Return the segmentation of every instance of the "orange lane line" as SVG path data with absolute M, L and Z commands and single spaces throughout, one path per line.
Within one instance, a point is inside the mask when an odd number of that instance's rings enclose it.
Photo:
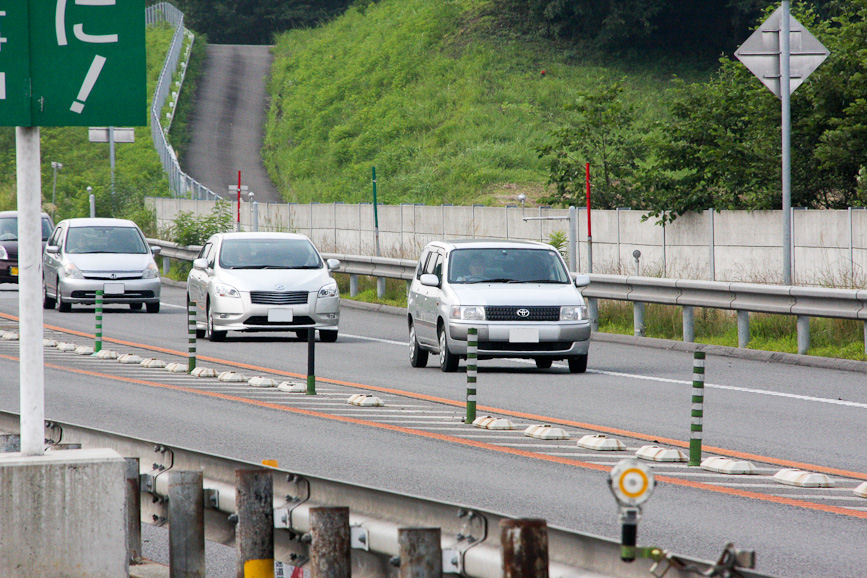
M 542 422 L 596 431 L 671 445 L 684 448 L 689 447 L 688 442 L 626 430 L 571 420 L 509 410 L 488 406 L 478 405 L 477 410 Z M 789 460 L 776 458 L 713 446 L 703 445 L 703 450 L 709 453 L 772 464 L 790 468 L 800 469 L 863 480 L 867 480 L 867 473 L 859 472 Z M 317 377 L 322 382 L 391 394 L 463 408 L 465 402 L 385 387 L 329 378 Z M 197 359 L 230 366 L 305 379 L 304 374 L 206 356 L 198 356 Z M 188 353 L 159 347 L 105 337 L 104 341 L 185 357 Z M 55 326 L 45 325 L 49 329 L 92 338 L 94 335 Z M 0 317 L 18 321 L 17 317 L 0 312 Z
M 391 431 L 496 452 L 603 472 L 609 472 L 611 467 L 558 456 L 550 456 L 529 451 L 482 442 L 464 439 L 453 436 L 344 416 L 332 415 L 316 411 L 290 407 L 284 405 L 215 392 L 205 391 L 191 388 L 73 368 L 52 364 L 45 364 L 46 367 L 79 374 L 193 394 L 281 411 Z M 843 508 L 815 503 L 797 499 L 774 496 L 686 480 L 663 475 L 656 476 L 656 480 L 674 485 L 802 508 L 810 510 L 821 511 L 851 517 L 867 519 L 867 511 L 850 510 Z M 17 357 L 0 354 L 0 357 L 19 362 Z

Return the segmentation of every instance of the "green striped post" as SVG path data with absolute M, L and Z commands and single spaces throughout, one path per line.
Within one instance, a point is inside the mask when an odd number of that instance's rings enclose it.
M 307 386 L 306 395 L 316 395 L 315 384 L 315 329 L 312 327 L 307 330 L 308 357 Z
M 100 289 L 96 291 L 95 310 L 95 332 L 94 353 L 99 352 L 102 348 L 102 338 L 103 310 L 103 299 L 104 291 Z
M 691 415 L 691 426 L 689 466 L 699 466 L 701 461 L 702 447 L 703 409 L 703 403 L 705 368 L 705 352 L 701 351 L 694 351 L 693 381 Z
M 466 367 L 467 381 L 466 404 L 466 419 L 465 423 L 473 423 L 476 417 L 476 396 L 477 364 L 478 330 L 474 327 L 469 327 L 467 333 L 467 346 Z
M 193 300 L 188 300 L 188 322 L 187 326 L 188 334 L 188 372 L 191 374 L 196 367 L 196 304 Z

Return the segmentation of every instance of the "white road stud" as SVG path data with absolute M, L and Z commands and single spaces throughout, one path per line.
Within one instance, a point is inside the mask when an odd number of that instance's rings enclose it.
M 225 371 L 220 373 L 217 377 L 218 380 L 222 382 L 247 382 L 248 378 L 241 374 L 231 371 Z
M 146 358 L 148 359 L 143 359 L 140 363 L 143 367 L 154 368 L 165 368 L 167 364 L 162 360 L 154 358 Z
M 78 345 L 74 351 L 75 354 L 80 355 L 91 355 L 94 353 L 94 349 L 92 346 Z
M 495 418 L 491 416 L 482 416 L 475 419 L 472 424 L 476 427 L 492 430 L 511 430 L 516 429 L 514 425 L 508 418 Z
M 774 480 L 785 485 L 801 487 L 834 487 L 834 482 L 825 474 L 809 472 L 796 469 L 782 469 L 773 476 Z
M 118 356 L 117 361 L 123 364 L 139 364 L 143 361 L 142 357 L 135 354 L 126 353 Z
M 713 456 L 705 459 L 701 461 L 700 467 L 705 470 L 725 474 L 754 474 L 758 473 L 755 467 L 751 462 L 744 460 L 737 460 L 725 457 Z
M 177 362 L 173 362 L 166 364 L 165 369 L 172 373 L 186 373 L 188 369 L 188 364 Z
M 357 406 L 368 407 L 379 407 L 384 406 L 383 400 L 375 396 L 367 394 L 354 394 L 348 398 L 347 403 Z
M 252 387 L 257 387 L 266 388 L 277 387 L 277 382 L 273 379 L 268 377 L 258 376 L 254 376 L 248 380 L 248 384 Z
M 57 348 L 57 341 L 52 339 L 42 339 L 43 347 Z
M 532 425 L 525 429 L 523 435 L 529 437 L 546 440 L 566 439 L 570 438 L 562 428 L 555 428 L 547 424 L 545 425 Z
M 867 482 L 864 482 L 857 486 L 854 491 L 855 495 L 856 495 L 863 498 L 867 498 Z
M 688 461 L 687 456 L 681 451 L 677 449 L 670 449 L 652 445 L 647 445 L 640 448 L 636 453 L 636 457 L 649 461 L 666 462 L 684 462 Z
M 195 367 L 191 373 L 192 376 L 205 378 L 210 377 L 217 377 L 217 373 L 215 369 L 211 368 L 203 367 Z
M 59 342 L 57 345 L 57 349 L 64 352 L 69 351 L 73 351 L 77 348 L 76 344 L 67 342 Z
M 288 380 L 280 383 L 277 387 L 278 390 L 290 393 L 306 393 L 307 389 L 306 383 L 298 381 L 288 381 Z
M 0 339 L 7 341 L 15 341 L 19 339 L 19 337 L 18 333 L 13 332 L 9 331 L 3 331 L 1 336 L 0 334 Z
M 603 434 L 589 434 L 584 436 L 577 441 L 577 445 L 584 448 L 600 451 L 620 451 L 625 450 L 625 445 L 619 440 L 615 438 L 610 438 Z
M 110 349 L 102 349 L 98 352 L 96 352 L 95 357 L 102 359 L 117 359 L 119 354 L 115 351 Z

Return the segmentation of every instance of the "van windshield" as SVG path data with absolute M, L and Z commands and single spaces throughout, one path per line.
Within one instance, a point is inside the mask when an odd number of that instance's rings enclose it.
M 449 283 L 483 283 L 487 282 L 512 283 L 570 283 L 570 277 L 557 253 L 553 251 L 544 249 L 486 248 L 454 250 L 449 257 L 448 278 Z

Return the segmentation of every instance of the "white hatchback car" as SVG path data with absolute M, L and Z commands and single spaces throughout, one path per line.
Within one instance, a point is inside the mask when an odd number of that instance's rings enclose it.
M 460 358 L 466 357 L 468 328 L 475 327 L 478 331 L 478 359 L 514 357 L 534 359 L 538 369 L 550 368 L 553 360 L 565 359 L 572 373 L 586 372 L 591 328 L 584 299 L 576 288 L 590 283 L 587 275 L 571 276 L 561 254 L 551 245 L 537 242 L 509 240 L 455 240 L 430 242 L 423 250 L 408 295 L 409 355 L 412 367 L 425 367 L 429 353 L 439 354 L 439 367 L 446 372 L 456 371 Z
M 311 241 L 305 235 L 274 232 L 236 232 L 215 234 L 208 239 L 195 260 L 187 280 L 187 297 L 196 303 L 197 335 L 215 341 L 224 340 L 228 331 L 294 331 L 297 335 L 306 337 L 309 330 L 318 330 L 320 340 L 328 342 L 337 341 L 339 318 L 339 293 L 337 283 L 329 273 L 341 264 L 334 258 L 325 262 Z

